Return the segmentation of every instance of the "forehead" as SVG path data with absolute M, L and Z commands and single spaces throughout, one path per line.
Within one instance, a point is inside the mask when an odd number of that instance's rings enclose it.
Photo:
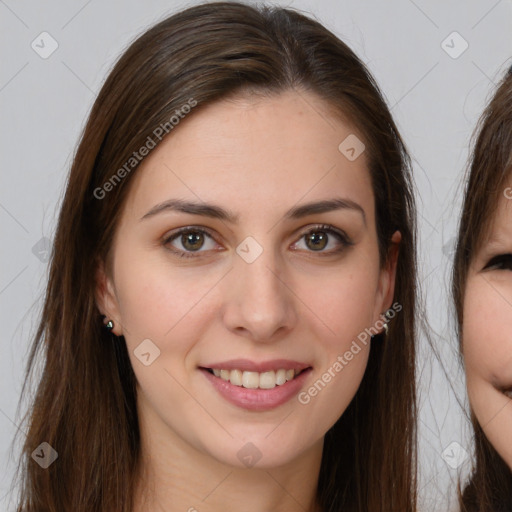
M 373 192 L 362 138 L 351 124 L 334 116 L 329 105 L 311 93 L 290 91 L 267 97 L 246 95 L 215 102 L 199 109 L 180 123 L 138 167 L 127 201 L 133 210 L 142 215 L 151 206 L 172 196 L 225 204 L 242 218 L 249 212 L 260 211 L 261 215 L 287 209 L 295 203 L 338 195 L 346 196 L 363 204 L 369 218 L 373 218 Z M 352 161 L 340 149 L 340 144 L 347 140 L 362 154 Z

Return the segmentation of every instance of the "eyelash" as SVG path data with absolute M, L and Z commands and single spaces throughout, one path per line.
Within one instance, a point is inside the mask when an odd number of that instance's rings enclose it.
M 483 270 L 507 270 L 512 271 L 512 254 L 503 254 L 492 257 L 485 266 Z
M 347 247 L 354 245 L 347 235 L 342 231 L 329 224 L 318 224 L 309 229 L 301 234 L 296 243 L 308 234 L 321 231 L 333 236 L 340 242 L 341 246 L 338 248 L 327 252 L 323 251 L 308 251 L 306 252 L 316 253 L 322 256 L 327 256 L 340 253 Z M 213 238 L 214 238 L 209 229 L 192 226 L 188 226 L 172 233 L 164 238 L 163 243 L 172 253 L 181 258 L 197 258 L 201 252 L 208 252 L 206 251 L 183 251 L 173 248 L 167 247 L 170 243 L 182 235 L 189 233 L 198 233 L 205 234 Z

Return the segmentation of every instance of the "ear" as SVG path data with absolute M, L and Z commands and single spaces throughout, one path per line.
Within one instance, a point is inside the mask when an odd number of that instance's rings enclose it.
M 392 236 L 388 253 L 387 262 L 380 272 L 374 315 L 374 324 L 378 319 L 382 319 L 382 314 L 388 310 L 392 304 L 395 289 L 396 271 L 399 252 L 399 247 L 401 240 L 401 234 L 399 231 L 395 231 Z
M 118 336 L 123 335 L 122 324 L 121 326 L 119 307 L 114 285 L 113 281 L 106 269 L 104 261 L 99 261 L 96 267 L 95 278 L 95 298 L 98 309 L 102 315 L 106 317 L 105 323 L 109 320 L 113 320 L 114 326 L 111 332 Z

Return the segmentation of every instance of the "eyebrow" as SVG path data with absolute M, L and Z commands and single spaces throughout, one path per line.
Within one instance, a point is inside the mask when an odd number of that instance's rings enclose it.
M 147 219 L 163 212 L 174 211 L 195 215 L 199 215 L 218 219 L 232 223 L 238 223 L 239 219 L 238 215 L 217 205 L 206 203 L 199 203 L 177 199 L 171 199 L 156 205 L 147 212 L 140 220 Z M 309 215 L 324 213 L 337 210 L 351 210 L 360 213 L 366 226 L 366 215 L 364 209 L 357 203 L 349 199 L 343 198 L 334 198 L 331 199 L 308 203 L 298 206 L 293 207 L 285 213 L 284 218 L 286 220 L 300 219 Z

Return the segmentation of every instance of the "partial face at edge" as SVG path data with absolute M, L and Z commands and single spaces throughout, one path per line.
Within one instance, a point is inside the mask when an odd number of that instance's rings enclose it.
M 487 238 L 474 258 L 469 270 L 464 302 L 463 349 L 469 398 L 471 406 L 488 439 L 512 470 L 512 378 L 512 200 L 504 193 L 501 197 L 494 221 Z M 512 186 L 511 179 L 506 187 Z
M 184 120 L 141 164 L 128 195 L 114 242 L 112 276 L 103 276 L 104 285 L 98 307 L 116 321 L 115 334 L 124 335 L 138 384 L 138 404 L 141 421 L 164 439 L 171 439 L 224 463 L 242 467 L 239 450 L 251 441 L 262 454 L 261 465 L 269 467 L 289 462 L 319 442 L 348 406 L 359 386 L 366 367 L 370 343 L 362 344 L 364 330 L 375 325 L 392 302 L 396 257 L 386 269 L 380 269 L 373 191 L 364 153 L 352 162 L 338 150 L 338 145 L 355 131 L 348 125 L 327 115 L 328 106 L 310 93 L 287 92 L 271 98 L 242 98 L 214 103 Z M 214 377 L 203 369 L 235 358 L 253 361 L 292 360 L 311 368 L 296 391 L 302 393 L 302 403 L 296 394 L 279 405 L 255 411 L 228 401 L 211 382 Z M 155 207 L 171 199 L 214 204 L 238 216 L 238 222 L 165 209 L 148 216 Z M 342 198 L 343 208 L 286 219 L 286 212 L 303 204 Z M 148 338 L 161 352 L 150 366 L 143 365 L 133 352 Z M 182 228 L 190 228 L 188 235 L 177 234 Z

